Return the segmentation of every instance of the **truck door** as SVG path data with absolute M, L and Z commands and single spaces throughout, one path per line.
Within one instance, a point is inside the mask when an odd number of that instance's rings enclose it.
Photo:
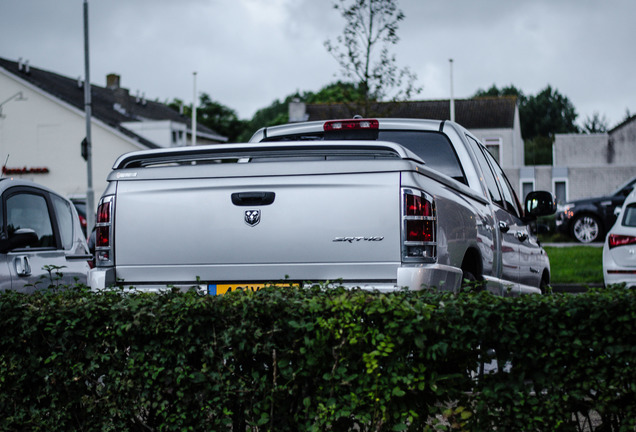
M 497 223 L 501 236 L 501 258 L 502 264 L 501 277 L 504 283 L 509 282 L 515 283 L 519 282 L 520 272 L 520 243 L 518 238 L 519 226 L 517 222 L 504 208 L 498 206 L 495 212 Z M 504 294 L 512 294 L 511 287 L 504 286 Z
M 520 284 L 520 292 L 522 293 L 526 290 L 528 286 L 535 287 L 539 287 L 541 282 L 541 270 L 542 266 L 541 261 L 541 249 L 535 238 L 530 231 L 528 224 L 521 219 L 521 207 L 514 191 L 500 166 L 488 152 L 484 152 L 490 164 L 497 179 L 503 198 L 503 209 L 500 213 L 501 221 L 505 221 L 507 233 L 504 237 L 504 242 L 518 251 L 518 259 L 517 263 L 518 273 L 518 280 Z
M 516 227 L 515 222 L 506 210 L 504 197 L 500 188 L 499 182 L 487 159 L 488 154 L 476 140 L 469 136 L 467 136 L 473 148 L 477 161 L 482 173 L 482 177 L 494 208 L 495 225 L 498 231 L 495 236 L 496 241 L 495 250 L 495 258 L 498 262 L 498 271 L 492 275 L 500 279 L 504 285 L 504 295 L 506 292 L 506 283 L 513 284 L 517 284 L 519 279 L 519 245 L 515 238 Z

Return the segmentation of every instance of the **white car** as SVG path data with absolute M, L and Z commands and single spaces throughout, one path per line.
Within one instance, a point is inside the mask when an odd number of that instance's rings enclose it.
M 72 285 L 76 283 L 86 283 L 89 269 L 89 262 L 92 258 L 82 231 L 77 211 L 70 201 L 45 187 L 29 181 L 16 179 L 0 178 L 0 291 L 11 290 L 28 293 L 53 285 Z
M 628 195 L 622 207 L 615 223 L 608 233 L 604 243 L 603 254 L 603 268 L 605 286 L 625 283 L 627 288 L 636 286 L 636 190 Z

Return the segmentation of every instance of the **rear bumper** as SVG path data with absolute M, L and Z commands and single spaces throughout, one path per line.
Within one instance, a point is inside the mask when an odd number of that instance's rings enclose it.
M 330 282 L 349 288 L 358 288 L 388 292 L 401 289 L 418 290 L 429 288 L 454 291 L 458 289 L 461 285 L 463 275 L 461 269 L 450 266 L 438 264 L 423 264 L 397 267 L 397 274 L 394 280 L 371 280 L 349 278 L 340 280 L 330 278 Z M 92 290 L 101 290 L 114 287 L 121 288 L 134 288 L 138 291 L 148 291 L 152 292 L 169 290 L 174 288 L 184 291 L 193 288 L 206 291 L 206 284 L 196 281 L 189 282 L 164 280 L 166 282 L 160 282 L 156 280 L 137 283 L 123 280 L 117 280 L 114 268 L 96 268 L 89 271 L 88 283 Z M 326 281 L 324 278 L 306 277 L 295 274 L 290 276 L 290 280 L 310 280 L 314 282 Z M 250 280 L 240 279 L 241 282 L 250 282 Z M 272 279 L 273 283 L 277 281 L 276 277 Z
M 606 243 L 604 246 L 603 255 L 603 274 L 605 286 L 625 284 L 626 288 L 636 287 L 636 268 L 632 268 L 618 265 L 613 259 Z

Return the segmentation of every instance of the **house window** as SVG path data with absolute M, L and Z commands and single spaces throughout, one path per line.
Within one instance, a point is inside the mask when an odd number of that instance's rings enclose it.
M 501 159 L 500 155 L 501 149 L 501 138 L 484 138 L 484 144 L 488 151 L 499 164 L 501 163 Z
M 553 185 L 553 192 L 557 203 L 561 204 L 567 202 L 567 180 L 563 179 L 554 180 Z
M 528 194 L 534 190 L 534 181 L 523 180 L 521 186 L 522 196 L 522 200 L 525 200 L 525 198 Z

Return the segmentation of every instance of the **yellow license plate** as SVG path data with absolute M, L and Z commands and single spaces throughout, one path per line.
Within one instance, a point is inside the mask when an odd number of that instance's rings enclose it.
M 274 286 L 287 287 L 291 284 L 272 283 L 268 284 L 260 283 L 234 283 L 232 284 L 207 284 L 207 291 L 209 295 L 220 295 L 224 294 L 228 292 L 239 290 L 250 291 L 255 291 L 259 290 L 264 287 L 269 286 Z
M 220 295 L 224 294 L 228 292 L 239 290 L 245 290 L 256 291 L 268 285 L 265 284 L 240 283 L 234 284 L 208 284 L 208 294 L 213 295 Z

